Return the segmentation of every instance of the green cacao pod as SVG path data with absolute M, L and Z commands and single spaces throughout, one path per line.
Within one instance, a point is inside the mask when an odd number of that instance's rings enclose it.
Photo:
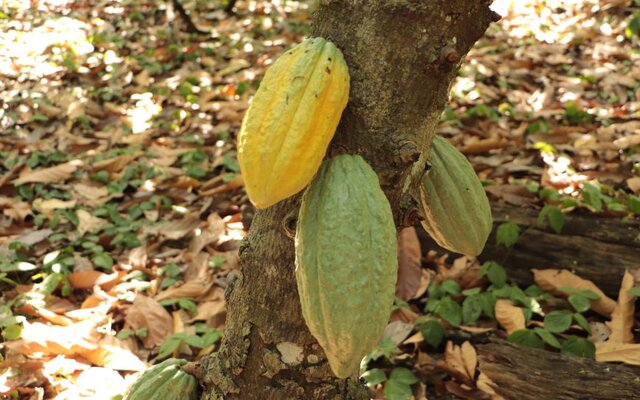
M 475 256 L 481 253 L 492 229 L 492 216 L 489 202 L 481 183 L 472 166 L 465 156 L 461 153 L 445 138 L 435 136 L 433 141 L 429 158 L 431 169 L 424 175 L 420 189 L 421 203 L 425 218 L 422 222 L 423 227 L 440 246 L 449 250 L 470 256 Z
M 197 379 L 192 375 L 182 370 L 181 367 L 187 361 L 172 358 L 154 366 L 143 373 L 133 384 L 125 396 L 125 400 L 197 400 L 199 397 L 199 388 Z
M 310 182 L 320 166 L 329 143 L 335 132 L 342 113 L 347 104 L 349 91 L 349 78 L 348 69 L 341 52 L 334 44 L 322 38 L 313 38 L 305 41 L 285 53 L 268 69 L 252 102 L 245 115 L 238 138 L 238 159 L 248 196 L 257 208 L 266 208 L 303 190 Z
M 322 347 L 336 376 L 345 378 L 358 371 L 360 361 L 379 341 L 388 322 L 394 299 L 397 270 L 397 258 L 396 231 L 389 202 L 380 187 L 377 175 L 360 156 L 340 155 L 325 162 L 303 196 L 296 233 L 296 279 L 304 318 L 310 331 Z

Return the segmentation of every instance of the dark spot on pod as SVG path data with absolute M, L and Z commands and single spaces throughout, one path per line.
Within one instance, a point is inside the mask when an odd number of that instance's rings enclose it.
M 330 67 L 326 67 L 326 71 L 329 75 L 331 72 L 331 71 Z

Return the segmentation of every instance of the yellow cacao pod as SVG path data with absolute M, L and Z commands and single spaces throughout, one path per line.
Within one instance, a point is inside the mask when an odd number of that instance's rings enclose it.
M 238 159 L 249 198 L 257 208 L 266 208 L 301 191 L 308 185 L 319 168 L 348 100 L 349 88 L 349 78 L 348 69 L 341 52 L 334 44 L 322 38 L 311 38 L 286 52 L 268 69 L 244 118 L 238 139 Z

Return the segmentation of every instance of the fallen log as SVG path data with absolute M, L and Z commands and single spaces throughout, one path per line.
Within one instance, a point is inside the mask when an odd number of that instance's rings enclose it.
M 583 278 L 591 280 L 607 294 L 615 298 L 625 269 L 640 267 L 640 222 L 623 223 L 619 218 L 606 218 L 576 213 L 568 214 L 561 234 L 557 234 L 549 226 L 538 226 L 536 222 L 539 211 L 535 209 L 511 206 L 495 202 L 492 206 L 494 221 L 494 228 L 483 253 L 479 256 L 480 261 L 494 260 L 506 268 L 510 278 L 519 284 L 526 285 L 533 283 L 533 274 L 529 271 L 534 268 L 541 269 L 551 268 L 570 269 Z M 496 229 L 502 222 L 512 221 L 519 225 L 521 234 L 517 243 L 510 249 L 496 244 Z M 420 227 L 419 232 L 423 250 L 436 250 L 447 252 L 436 245 Z
M 569 400 L 584 399 L 595 400 L 626 399 L 637 399 L 640 394 L 640 367 L 603 363 L 577 357 L 563 355 L 549 351 L 514 345 L 503 340 L 477 346 L 479 365 L 479 371 L 484 374 L 496 384 L 496 392 L 508 400 Z

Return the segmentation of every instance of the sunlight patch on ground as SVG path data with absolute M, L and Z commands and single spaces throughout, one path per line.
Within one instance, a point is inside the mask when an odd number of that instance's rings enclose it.
M 147 93 L 134 94 L 131 98 L 136 101 L 135 108 L 129 110 L 127 114 L 128 114 L 131 125 L 132 132 L 135 134 L 141 133 L 150 128 L 152 124 L 151 121 L 153 117 L 161 112 L 162 107 L 154 102 L 152 93 L 147 92 Z
M 589 16 L 577 12 L 568 18 L 564 10 L 583 9 L 591 4 L 591 10 L 595 11 L 599 9 L 600 0 L 495 0 L 490 7 L 503 17 L 509 17 L 501 23 L 505 29 L 510 31 L 511 36 L 522 38 L 532 36 L 539 41 L 549 43 L 568 43 L 575 38 L 575 27 L 591 23 Z
M 68 17 L 63 17 L 56 19 L 50 19 L 40 26 L 33 28 L 28 24 L 23 24 L 19 21 L 12 21 L 4 32 L 0 32 L 0 74 L 15 77 L 20 76 L 35 79 L 54 74 L 65 70 L 64 62 L 77 56 L 82 56 L 92 53 L 94 49 L 93 45 L 89 42 L 87 32 L 91 31 L 91 26 L 83 21 Z

